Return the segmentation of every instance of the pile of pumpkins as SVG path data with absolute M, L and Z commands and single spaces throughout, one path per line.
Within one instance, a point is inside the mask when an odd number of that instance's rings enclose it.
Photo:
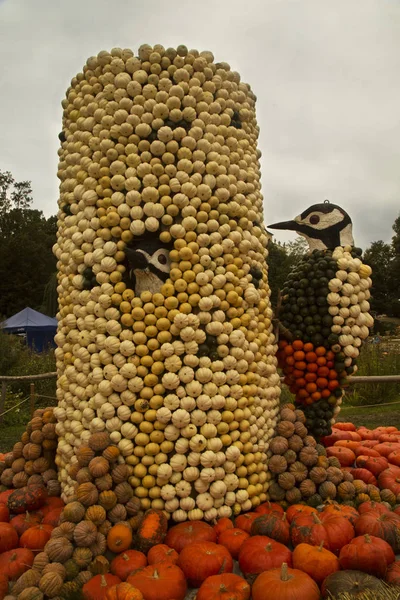
M 356 433 L 354 425 L 337 423 L 331 435 L 322 439 L 320 445 L 306 430 L 304 413 L 292 404 L 285 404 L 280 411 L 280 420 L 269 446 L 268 468 L 273 477 L 268 490 L 269 499 L 288 505 L 301 502 L 317 507 L 325 502 L 335 500 L 355 507 L 368 500 L 388 502 L 392 507 L 400 502 L 400 484 L 395 482 L 400 473 L 400 467 L 396 465 L 396 458 L 399 465 L 400 447 L 400 434 L 394 427 L 378 428 L 371 432 L 362 427 Z
M 169 526 L 167 512 L 155 509 L 141 510 L 140 500 L 133 496 L 129 479 L 132 467 L 119 460 L 118 449 L 104 432 L 95 433 L 78 451 L 79 464 L 73 473 L 77 484 L 75 496 L 65 505 L 56 488 L 49 485 L 44 472 L 21 487 L 2 485 L 0 500 L 0 600 L 74 599 L 78 593 L 83 600 L 184 600 L 189 588 L 199 588 L 196 600 L 211 600 L 226 592 L 228 598 L 262 600 L 284 596 L 294 583 L 304 586 L 309 600 L 320 595 L 338 597 L 339 591 L 352 586 L 364 586 L 390 597 L 381 580 L 386 577 L 387 584 L 400 584 L 400 565 L 394 562 L 394 553 L 399 552 L 400 508 L 395 507 L 397 499 L 390 487 L 379 489 L 385 471 L 400 468 L 393 464 L 379 474 L 375 483 L 366 483 L 366 473 L 357 474 L 363 467 L 344 465 L 344 457 L 349 457 L 350 443 L 366 449 L 387 447 L 387 457 L 397 451 L 392 436 L 400 435 L 394 428 L 379 428 L 373 432 L 347 424 L 337 424 L 325 447 L 308 435 L 302 411 L 287 403 L 282 407 L 276 434 L 270 445 L 269 467 L 273 478 L 269 490 L 274 498 L 233 519 L 224 517 L 211 524 L 198 520 Z M 52 421 L 50 408 L 36 412 L 16 448 L 35 443 L 51 465 L 56 450 L 46 448 L 45 438 L 31 437 L 41 420 Z M 3 473 L 15 462 L 12 450 L 0 463 Z M 20 472 L 27 476 L 32 466 L 26 460 Z M 324 496 L 322 483 L 333 492 Z M 368 460 L 377 460 L 381 457 L 369 456 Z M 313 483 L 316 491 L 309 495 Z M 295 485 L 288 489 L 296 475 Z
M 8 488 L 21 489 L 28 485 L 44 485 L 49 496 L 60 496 L 61 488 L 55 463 L 57 444 L 56 421 L 53 408 L 35 410 L 32 420 L 28 424 L 26 430 L 21 437 L 21 440 L 14 445 L 12 452 L 7 453 L 0 462 L 0 483 L 4 490 Z
M 74 502 L 63 508 L 61 499 L 35 495 L 33 486 L 29 487 L 37 502 L 16 503 L 11 490 L 0 495 L 0 600 L 164 600 L 194 598 L 198 600 L 263 600 L 300 598 L 310 600 L 325 598 L 343 600 L 362 596 L 373 600 L 397 598 L 400 588 L 400 563 L 394 555 L 400 551 L 399 535 L 400 523 L 399 509 L 391 510 L 387 503 L 363 502 L 358 508 L 329 502 L 317 509 L 304 504 L 294 504 L 285 511 L 279 503 L 266 502 L 256 507 L 255 511 L 240 515 L 234 519 L 222 518 L 212 525 L 200 520 L 168 526 L 168 520 L 164 512 L 151 509 L 146 513 L 135 533 L 128 521 L 113 525 L 106 535 L 96 532 L 96 522 L 90 519 L 99 508 L 93 505 L 79 521 L 73 509 Z M 25 514 L 20 511 L 29 506 L 33 512 Z M 49 516 L 60 510 L 57 519 Z

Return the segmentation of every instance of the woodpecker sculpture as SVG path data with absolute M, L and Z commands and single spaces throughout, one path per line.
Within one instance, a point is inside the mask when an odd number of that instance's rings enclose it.
M 143 291 L 149 291 L 152 293 L 158 293 L 163 285 L 169 277 L 171 263 L 170 258 L 170 248 L 165 244 L 160 241 L 158 233 L 152 235 L 147 233 L 146 237 L 137 239 L 124 249 L 127 261 L 127 275 L 129 280 L 132 285 L 136 295 L 140 295 Z
M 362 250 L 354 246 L 351 218 L 341 207 L 327 201 L 310 207 L 293 220 L 269 225 L 270 229 L 293 230 L 306 239 L 309 245 L 309 252 L 294 268 L 289 275 L 281 292 L 276 316 L 279 330 L 279 342 L 278 361 L 290 390 L 305 412 L 307 428 L 318 438 L 330 434 L 335 415 L 339 412 L 347 377 L 357 370 L 356 362 L 362 342 L 368 335 L 373 323 L 369 303 L 371 280 L 371 268 L 361 261 Z

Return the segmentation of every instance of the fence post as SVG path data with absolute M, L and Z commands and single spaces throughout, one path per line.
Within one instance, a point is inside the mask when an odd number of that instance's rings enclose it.
M 32 382 L 30 385 L 30 413 L 32 419 L 35 409 L 35 384 Z
M 1 389 L 0 406 L 0 415 L 4 412 L 6 397 L 7 384 L 6 381 L 2 381 Z M 3 416 L 0 416 L 0 425 L 1 424 L 3 420 Z

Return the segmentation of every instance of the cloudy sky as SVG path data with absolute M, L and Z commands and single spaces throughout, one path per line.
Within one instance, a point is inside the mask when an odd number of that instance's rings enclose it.
M 17 179 L 30 179 L 33 185 L 35 206 L 49 216 L 55 213 L 58 190 L 57 165 L 58 134 L 61 128 L 61 101 L 72 76 L 80 71 L 87 57 L 115 46 L 137 48 L 143 43 L 160 43 L 167 47 L 184 43 L 190 48 L 213 51 L 217 60 L 228 62 L 252 87 L 258 98 L 258 120 L 261 128 L 262 174 L 266 224 L 293 217 L 311 204 L 327 198 L 348 210 L 354 220 L 356 244 L 365 247 L 378 238 L 389 242 L 392 234 L 391 227 L 400 210 L 400 2 L 393 0 L 185 0 L 0 0 L 0 169 L 11 171 Z M 277 233 L 280 240 L 293 239 L 294 234 Z

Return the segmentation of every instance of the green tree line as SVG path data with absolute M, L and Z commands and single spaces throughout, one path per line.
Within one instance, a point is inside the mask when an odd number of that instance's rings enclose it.
M 52 252 L 52 247 L 56 240 L 56 215 L 46 218 L 41 211 L 33 208 L 32 188 L 29 181 L 17 182 L 9 171 L 0 171 L 0 319 L 9 317 L 28 306 L 54 317 L 57 311 L 56 282 L 56 260 Z M 391 243 L 380 241 L 373 242 L 364 254 L 364 260 L 373 268 L 373 280 L 371 304 L 373 311 L 400 318 L 400 214 L 393 225 L 394 234 Z M 303 238 L 298 237 L 293 243 L 281 244 L 270 240 L 268 248 L 269 252 L 268 265 L 272 304 L 276 305 L 279 291 L 283 286 L 290 270 L 307 251 L 307 244 Z

